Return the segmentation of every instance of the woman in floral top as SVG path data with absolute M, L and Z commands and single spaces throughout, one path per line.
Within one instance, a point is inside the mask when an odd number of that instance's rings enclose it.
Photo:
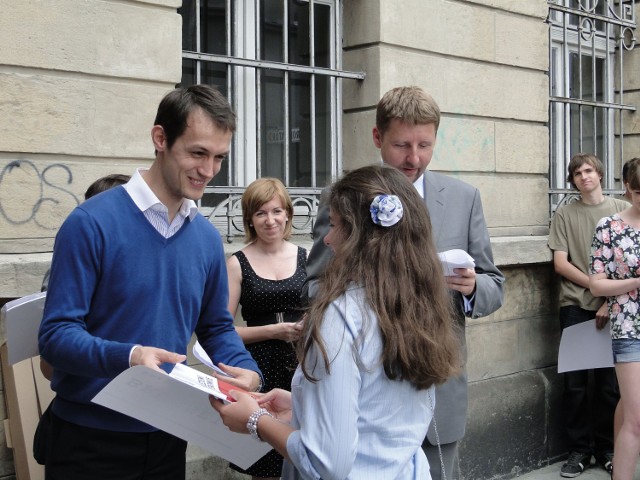
M 594 296 L 606 296 L 608 303 L 615 368 L 620 388 L 623 421 L 621 427 L 615 438 L 613 463 L 616 480 L 632 480 L 640 450 L 640 248 L 640 162 L 632 162 L 629 168 L 627 189 L 631 192 L 631 206 L 621 212 L 600 220 L 597 225 L 592 245 L 591 262 L 590 289 Z

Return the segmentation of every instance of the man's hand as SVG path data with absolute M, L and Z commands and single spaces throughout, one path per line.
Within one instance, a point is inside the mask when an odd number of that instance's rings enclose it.
M 469 269 L 457 268 L 453 271 L 458 275 L 452 276 L 447 276 L 445 277 L 447 285 L 450 289 L 458 291 L 466 296 L 470 296 L 475 291 L 476 281 L 476 273 L 474 269 Z
M 595 318 L 596 322 L 596 328 L 600 330 L 605 327 L 605 326 L 609 320 L 608 306 L 608 302 L 606 300 L 598 310 L 597 310 Z
M 218 367 L 224 372 L 232 376 L 228 377 L 213 372 L 212 375 L 225 381 L 225 382 L 238 387 L 249 392 L 255 392 L 259 387 L 261 382 L 260 377 L 256 372 L 242 368 L 229 366 L 219 362 Z
M 135 346 L 131 355 L 130 366 L 143 365 L 158 371 L 163 371 L 158 367 L 163 363 L 170 363 L 174 364 L 182 362 L 186 360 L 186 355 L 182 355 L 162 349 L 153 347 Z

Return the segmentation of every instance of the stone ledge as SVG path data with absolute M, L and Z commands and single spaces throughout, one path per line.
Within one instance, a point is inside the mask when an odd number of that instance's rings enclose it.
M 547 245 L 548 236 L 517 236 L 515 237 L 495 237 L 491 238 L 492 248 L 496 265 L 500 267 L 552 262 L 552 254 Z
M 40 291 L 43 275 L 49 267 L 51 259 L 51 253 L 21 253 L 17 254 L 0 254 L 0 298 L 8 299 L 20 297 Z M 491 239 L 495 262 L 500 267 L 517 266 L 529 264 L 545 263 L 551 261 L 551 251 L 547 248 L 547 236 L 521 236 L 517 237 L 496 237 Z M 224 242 L 224 249 L 227 256 L 246 246 L 240 236 L 231 243 Z M 292 236 L 293 243 L 311 249 L 312 241 L 309 235 Z
M 32 254 L 0 254 L 0 299 L 7 299 L 16 298 L 35 293 L 40 291 L 44 274 L 49 267 L 51 259 L 51 253 L 34 253 Z

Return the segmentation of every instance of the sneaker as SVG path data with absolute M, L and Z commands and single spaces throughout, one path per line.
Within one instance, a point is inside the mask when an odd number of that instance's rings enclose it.
M 591 459 L 591 455 L 573 451 L 569 455 L 568 459 L 562 466 L 560 472 L 560 476 L 567 478 L 573 478 L 579 476 L 590 464 Z
M 606 470 L 610 474 L 613 469 L 612 459 L 613 461 L 613 453 L 603 453 L 595 455 L 596 463 Z

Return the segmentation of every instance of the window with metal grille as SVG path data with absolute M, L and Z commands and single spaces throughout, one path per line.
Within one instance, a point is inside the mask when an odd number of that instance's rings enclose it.
M 548 0 L 550 32 L 549 44 L 550 48 L 550 110 L 550 208 L 552 214 L 557 207 L 575 194 L 566 180 L 568 163 L 573 155 L 580 152 L 597 154 L 605 166 L 603 189 L 606 194 L 621 193 L 620 172 L 623 164 L 626 160 L 624 132 L 625 112 L 635 111 L 635 106 L 625 103 L 625 76 L 623 55 L 635 46 L 635 0 Z
M 179 12 L 183 18 L 183 68 L 182 85 L 203 83 L 217 86 L 229 99 L 238 115 L 238 126 L 229 160 L 208 187 L 201 203 L 201 210 L 212 215 L 215 225 L 229 237 L 241 233 L 238 201 L 244 187 L 257 178 L 268 176 L 280 178 L 292 194 L 298 218 L 294 225 L 297 231 L 306 232 L 311 227 L 320 190 L 336 176 L 341 167 L 341 78 L 364 79 L 364 73 L 341 71 L 341 0 L 184 0 Z

